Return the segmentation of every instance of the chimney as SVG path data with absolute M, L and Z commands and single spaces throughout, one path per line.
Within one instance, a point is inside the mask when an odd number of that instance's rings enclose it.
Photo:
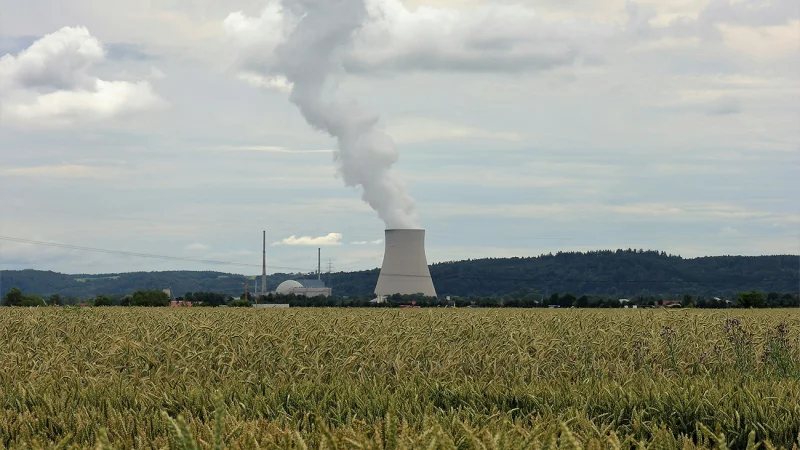
M 266 288 L 266 232 L 264 229 L 263 234 L 262 269 L 261 295 L 267 295 Z
M 419 229 L 391 229 L 385 231 L 385 252 L 381 270 L 375 290 L 375 294 L 381 296 L 387 296 L 395 294 L 410 295 L 422 293 L 427 296 L 437 296 L 430 274 L 425 253 L 425 230 Z

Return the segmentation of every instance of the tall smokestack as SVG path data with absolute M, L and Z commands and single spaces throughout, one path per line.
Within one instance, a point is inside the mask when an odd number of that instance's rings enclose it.
M 318 248 L 318 280 L 321 280 L 321 248 Z
M 387 296 L 395 294 L 407 295 L 422 294 L 433 297 L 436 293 L 430 274 L 425 253 L 425 229 L 387 229 L 385 233 L 385 253 L 381 270 L 375 290 L 375 294 L 381 296 Z
M 262 275 L 261 294 L 266 296 L 266 232 L 264 229 L 263 234 L 262 267 Z

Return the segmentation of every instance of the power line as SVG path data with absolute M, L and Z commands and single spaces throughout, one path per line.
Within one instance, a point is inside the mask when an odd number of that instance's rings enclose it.
M 0 236 L 0 241 L 5 241 L 47 246 L 73 250 L 86 251 L 126 256 L 168 260 L 176 261 L 193 262 L 212 265 L 223 265 L 247 267 L 262 267 L 258 264 L 254 264 L 237 262 L 199 259 L 162 255 L 115 250 L 64 244 L 4 236 Z M 289 270 L 307 271 L 307 269 L 293 267 L 269 266 L 274 269 Z

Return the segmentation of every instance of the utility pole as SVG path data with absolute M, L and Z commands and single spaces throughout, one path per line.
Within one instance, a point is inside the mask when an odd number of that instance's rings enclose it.
M 333 260 L 329 259 L 328 264 L 328 288 L 332 288 L 331 278 L 332 270 L 332 261 Z

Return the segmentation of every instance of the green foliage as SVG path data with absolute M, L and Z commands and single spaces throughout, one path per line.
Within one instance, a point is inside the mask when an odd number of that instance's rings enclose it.
M 209 306 L 213 307 L 218 306 L 225 305 L 231 296 L 220 293 L 208 292 L 189 292 L 184 295 L 183 300 L 187 302 L 197 303 L 203 306 Z
M 37 295 L 32 294 L 23 294 L 21 302 L 18 306 L 27 307 L 32 307 L 47 306 L 43 298 Z
M 48 300 L 48 305 L 53 306 L 58 306 L 62 305 L 62 299 L 60 295 L 58 294 L 51 294 Z
M 558 304 L 559 306 L 567 308 L 575 305 L 577 298 L 576 296 L 570 293 L 566 293 L 558 298 Z
M 23 297 L 23 293 L 20 289 L 16 287 L 12 287 L 3 297 L 3 306 L 20 306 L 22 302 Z
M 228 304 L 229 307 L 252 307 L 252 303 L 248 300 L 244 299 L 237 299 L 230 301 Z
M 764 307 L 766 303 L 766 299 L 763 293 L 755 291 L 751 291 L 749 292 L 745 292 L 740 294 L 737 301 L 739 306 L 745 308 L 759 308 Z
M 46 306 L 45 301 L 40 296 L 31 294 L 26 294 L 16 287 L 12 287 L 3 298 L 3 305 L 8 306 L 29 307 Z
M 780 378 L 789 377 L 800 377 L 800 364 L 793 356 L 793 344 L 790 340 L 790 335 L 788 325 L 782 322 L 776 326 L 774 330 L 769 332 L 766 338 L 762 358 L 763 364 L 775 375 Z
M 426 310 L 282 309 L 259 311 L 234 308 L 135 308 L 27 309 L 7 308 L 0 317 L 0 353 L 13 364 L 0 365 L 0 448 L 257 448 L 490 449 L 511 448 L 631 449 L 792 448 L 800 431 L 799 314 L 785 311 L 736 310 L 738 326 L 728 311 L 430 309 Z M 728 337 L 740 334 L 739 328 L 753 336 L 738 351 L 749 352 L 748 365 L 740 367 Z
M 140 290 L 133 293 L 130 300 L 130 305 L 133 306 L 161 307 L 165 306 L 169 306 L 170 300 L 169 295 L 163 291 L 155 290 Z
M 92 306 L 100 307 L 103 306 L 113 306 L 114 304 L 113 300 L 110 298 L 104 295 L 98 295 L 92 302 Z

